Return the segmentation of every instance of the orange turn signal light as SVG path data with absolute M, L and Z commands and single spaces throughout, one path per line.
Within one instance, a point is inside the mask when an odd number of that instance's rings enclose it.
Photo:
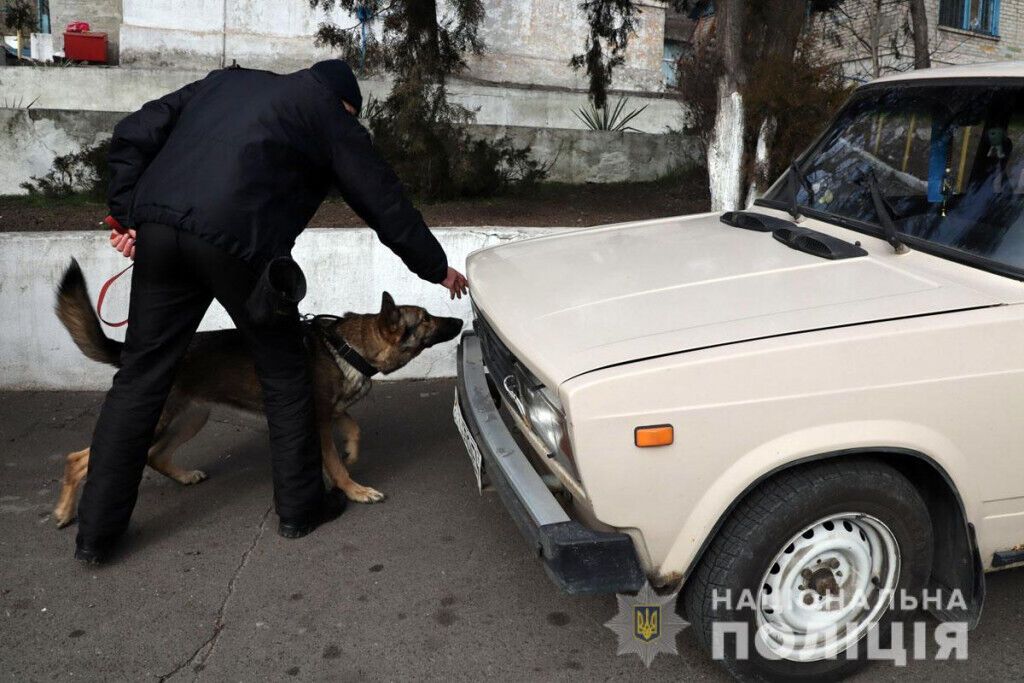
M 634 437 L 635 445 L 641 448 L 671 445 L 674 439 L 674 433 L 672 425 L 653 425 L 634 428 Z

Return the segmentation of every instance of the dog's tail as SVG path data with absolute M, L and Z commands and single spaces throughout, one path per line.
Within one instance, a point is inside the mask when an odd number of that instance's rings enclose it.
M 91 304 L 91 300 L 84 276 L 77 261 L 73 258 L 61 278 L 56 297 L 55 312 L 75 343 L 84 355 L 92 360 L 116 366 L 120 366 L 120 355 L 123 344 L 107 337 L 103 331 L 98 317 Z

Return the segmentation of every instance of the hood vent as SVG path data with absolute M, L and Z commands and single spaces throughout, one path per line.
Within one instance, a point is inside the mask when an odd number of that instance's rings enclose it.
M 750 211 L 730 211 L 721 215 L 720 221 L 733 227 L 760 232 L 772 232 L 779 229 L 790 229 L 798 227 L 790 221 L 772 216 Z
M 831 260 L 839 260 L 866 256 L 867 252 L 857 244 L 853 244 L 838 238 L 814 230 L 795 227 L 789 228 L 780 228 L 772 232 L 774 238 L 793 249 Z

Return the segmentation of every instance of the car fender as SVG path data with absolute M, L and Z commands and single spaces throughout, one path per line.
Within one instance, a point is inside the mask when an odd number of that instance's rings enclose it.
M 922 425 L 899 421 L 854 421 L 817 426 L 777 436 L 737 458 L 707 488 L 684 523 L 657 573 L 662 577 L 687 577 L 693 571 L 703 552 L 732 510 L 750 490 L 784 469 L 807 462 L 829 458 L 842 458 L 874 453 L 884 453 L 897 458 L 925 458 L 943 473 L 963 502 L 965 518 L 970 521 L 977 513 L 974 494 L 962 485 L 970 479 L 964 475 L 969 464 L 961 450 L 941 433 Z

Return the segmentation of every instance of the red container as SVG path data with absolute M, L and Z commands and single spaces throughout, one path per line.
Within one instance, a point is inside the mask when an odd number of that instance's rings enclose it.
M 105 63 L 107 62 L 107 45 L 108 41 L 106 32 L 64 32 L 65 58 L 72 60 Z

